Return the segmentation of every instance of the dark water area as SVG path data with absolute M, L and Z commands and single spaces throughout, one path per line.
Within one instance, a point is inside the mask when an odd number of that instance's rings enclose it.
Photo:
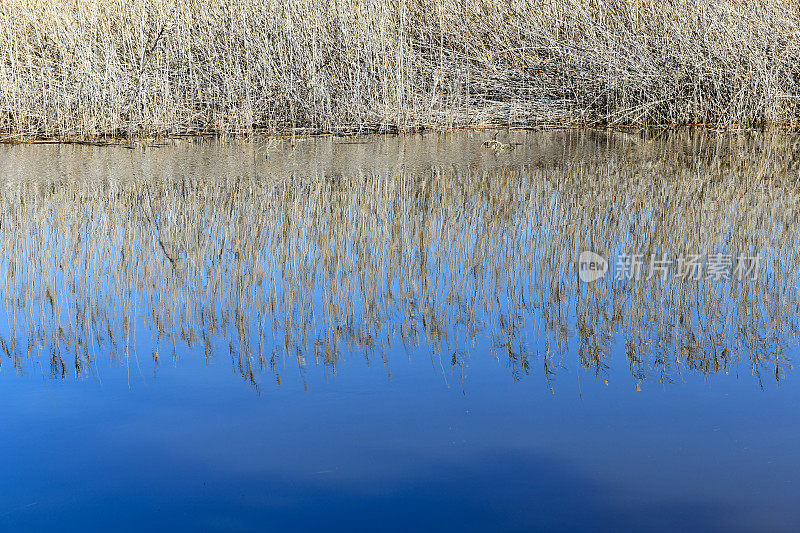
M 28 145 L 0 146 L 0 473 L 0 528 L 19 530 L 446 530 L 796 530 L 800 525 L 800 390 L 792 364 L 797 347 L 800 186 L 800 139 L 780 134 L 670 132 L 645 134 L 586 132 L 500 132 L 501 148 L 483 145 L 492 133 L 389 137 L 177 141 L 121 147 Z

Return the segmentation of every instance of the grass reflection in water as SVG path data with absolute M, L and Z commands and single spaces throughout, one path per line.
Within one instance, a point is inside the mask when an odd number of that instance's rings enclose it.
M 609 365 L 628 365 L 636 386 L 648 379 L 670 381 L 684 372 L 712 373 L 747 367 L 758 380 L 777 379 L 792 367 L 787 353 L 797 335 L 798 175 L 794 140 L 776 135 L 713 138 L 687 133 L 659 138 L 582 134 L 554 156 L 523 149 L 490 164 L 443 164 L 313 172 L 294 171 L 227 175 L 158 173 L 124 179 L 45 177 L 34 180 L 5 179 L 0 188 L 2 265 L 0 285 L 8 323 L 0 340 L 4 363 L 25 374 L 39 360 L 57 377 L 92 375 L 98 358 L 110 355 L 130 366 L 151 355 L 154 365 L 188 347 L 208 357 L 230 357 L 238 374 L 255 386 L 271 374 L 280 383 L 282 361 L 303 371 L 309 364 L 325 365 L 335 372 L 339 361 L 354 353 L 386 364 L 390 346 L 401 345 L 413 353 L 431 353 L 457 374 L 475 357 L 498 357 L 516 378 L 539 373 L 553 387 L 558 371 L 578 365 L 603 378 Z M 695 254 L 760 255 L 756 279 L 683 279 L 674 275 L 617 279 L 612 268 L 617 258 L 629 253 L 674 258 Z M 594 250 L 610 260 L 610 274 L 589 285 L 578 281 L 576 259 L 581 250 Z M 153 334 L 151 346 L 133 343 L 137 326 Z

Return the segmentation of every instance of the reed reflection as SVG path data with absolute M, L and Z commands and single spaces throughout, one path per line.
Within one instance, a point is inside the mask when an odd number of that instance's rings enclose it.
M 589 134 L 571 137 L 559 153 L 496 156 L 489 164 L 442 164 L 363 171 L 275 172 L 221 176 L 200 172 L 166 175 L 156 171 L 126 180 L 81 176 L 6 181 L 0 186 L 3 319 L 0 341 L 5 363 L 23 374 L 41 360 L 55 377 L 81 377 L 98 373 L 98 358 L 110 357 L 130 366 L 151 358 L 154 367 L 183 353 L 230 358 L 237 372 L 251 385 L 284 378 L 281 362 L 295 364 L 303 380 L 308 365 L 324 365 L 334 371 L 348 353 L 386 364 L 391 352 L 400 345 L 414 357 L 431 354 L 459 376 L 475 357 L 497 357 L 517 380 L 536 373 L 554 388 L 559 372 L 578 365 L 603 379 L 611 365 L 628 365 L 635 386 L 648 379 L 670 381 L 684 372 L 713 373 L 746 366 L 757 380 L 779 379 L 792 367 L 787 353 L 797 338 L 798 168 L 794 139 L 781 136 L 709 136 L 685 133 L 654 138 Z M 576 261 L 581 250 L 593 250 L 613 261 L 623 253 L 676 257 L 694 254 L 760 255 L 756 279 L 683 279 L 671 275 L 620 279 L 612 273 L 589 285 L 578 280 Z M 136 342 L 136 329 L 150 333 L 151 343 Z

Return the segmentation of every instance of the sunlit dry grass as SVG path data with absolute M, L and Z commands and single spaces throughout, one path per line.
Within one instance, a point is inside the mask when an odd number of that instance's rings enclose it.
M 82 139 L 100 136 L 134 136 L 281 131 L 300 126 L 315 131 L 385 131 L 499 124 L 686 124 L 703 123 L 797 125 L 800 95 L 800 12 L 797 0 L 709 0 L 699 4 L 691 0 L 579 0 L 570 2 L 547 0 L 221 0 L 4 0 L 0 5 L 0 131 L 6 140 L 35 137 Z

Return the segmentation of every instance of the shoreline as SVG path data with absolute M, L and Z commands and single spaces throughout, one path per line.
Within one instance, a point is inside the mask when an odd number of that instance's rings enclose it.
M 55 144 L 97 146 L 125 146 L 137 143 L 180 140 L 223 139 L 241 140 L 254 139 L 284 139 L 322 137 L 355 138 L 370 136 L 398 136 L 440 134 L 455 134 L 471 132 L 548 132 L 571 131 L 592 131 L 638 133 L 647 133 L 668 131 L 692 131 L 699 130 L 711 133 L 746 133 L 759 132 L 782 133 L 789 135 L 800 134 L 800 127 L 776 124 L 764 126 L 745 126 L 738 124 L 704 123 L 706 124 L 648 124 L 612 125 L 572 124 L 466 126 L 454 128 L 414 128 L 406 130 L 363 130 L 322 131 L 311 128 L 297 128 L 293 130 L 263 131 L 235 134 L 220 132 L 198 133 L 164 134 L 137 137 L 121 136 L 100 136 L 93 138 L 30 137 L 23 135 L 13 135 L 0 138 L 0 145 L 31 144 L 51 145 Z

